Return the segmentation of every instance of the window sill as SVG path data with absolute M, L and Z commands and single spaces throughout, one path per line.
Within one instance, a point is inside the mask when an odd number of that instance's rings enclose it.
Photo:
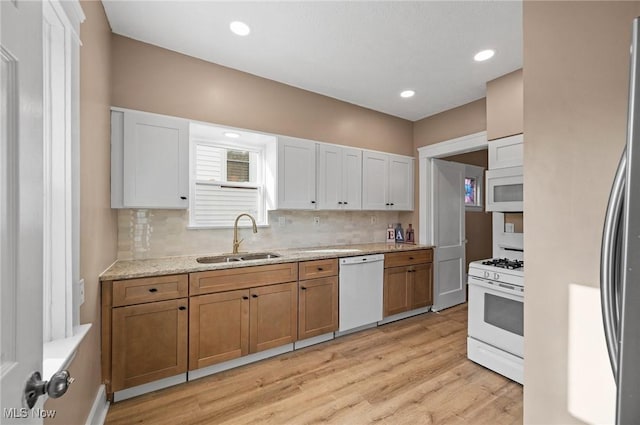
M 74 327 L 72 336 L 68 338 L 54 340 L 43 344 L 43 373 L 42 375 L 44 380 L 49 380 L 53 374 L 68 367 L 75 356 L 78 347 L 91 328 L 92 324 L 85 324 Z

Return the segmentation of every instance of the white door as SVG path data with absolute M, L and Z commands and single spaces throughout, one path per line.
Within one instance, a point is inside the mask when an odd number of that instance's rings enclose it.
M 43 147 L 42 101 L 43 97 L 42 3 L 33 1 L 0 1 L 0 57 L 1 61 L 0 80 L 0 280 L 0 381 L 1 386 L 0 397 L 1 423 L 41 423 L 41 420 L 20 410 L 26 381 L 33 371 L 42 370 L 42 359 L 43 229 L 43 185 L 42 181 Z
M 433 203 L 434 225 L 435 262 L 434 278 L 434 301 L 433 310 L 438 311 L 465 302 L 466 298 L 465 273 L 465 222 L 464 189 L 465 165 L 456 163 L 433 159 Z

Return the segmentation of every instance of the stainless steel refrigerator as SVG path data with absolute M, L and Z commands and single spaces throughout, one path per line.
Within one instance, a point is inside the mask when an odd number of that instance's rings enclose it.
M 640 17 L 633 20 L 630 72 L 627 144 L 618 167 L 610 196 L 606 214 L 602 243 L 601 262 L 601 299 L 605 334 L 610 361 L 617 387 L 616 402 L 616 424 L 640 423 L 640 94 L 639 31 Z

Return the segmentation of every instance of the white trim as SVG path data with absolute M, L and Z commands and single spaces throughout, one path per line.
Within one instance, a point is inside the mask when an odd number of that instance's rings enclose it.
M 335 333 L 332 332 L 324 334 L 298 341 L 294 342 L 294 350 L 296 350 L 304 348 L 334 339 L 334 334 Z
M 479 150 L 487 147 L 488 143 L 486 131 L 481 132 L 418 148 L 419 158 L 419 175 L 418 179 L 419 193 L 419 204 L 421 207 L 419 211 L 419 237 L 418 242 L 422 244 L 434 245 L 433 220 L 428 221 L 428 218 L 432 218 L 433 193 L 432 186 L 433 177 L 432 172 L 432 159 L 451 155 L 464 153 Z
M 86 420 L 85 425 L 103 425 L 105 421 L 108 411 L 110 404 L 106 397 L 106 390 L 105 385 L 101 385 L 99 388 L 95 399 L 90 412 Z
M 151 392 L 170 387 L 187 381 L 187 373 L 181 373 L 181 374 L 166 378 L 165 378 L 148 383 L 114 392 L 113 398 L 115 403 L 127 399 Z
M 73 329 L 73 336 L 68 338 L 54 340 L 43 344 L 43 379 L 48 380 L 55 373 L 68 367 L 75 355 L 80 344 L 91 328 L 92 324 L 83 324 Z
M 382 325 L 411 317 L 429 312 L 432 308 L 432 306 L 428 306 L 412 310 L 396 314 L 396 315 L 389 316 L 378 322 L 378 326 Z
M 294 347 L 292 342 L 288 344 L 245 356 L 234 359 L 224 362 L 194 370 L 187 372 L 188 376 L 188 381 L 190 381 L 223 371 L 259 361 L 282 354 L 293 351 Z

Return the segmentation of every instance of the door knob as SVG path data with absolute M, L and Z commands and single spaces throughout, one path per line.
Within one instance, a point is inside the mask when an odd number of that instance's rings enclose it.
M 65 394 L 71 384 L 74 380 L 66 369 L 53 375 L 50 381 L 43 381 L 39 372 L 35 371 L 27 381 L 24 392 L 24 400 L 23 400 L 30 409 L 36 404 L 38 398 L 45 394 L 52 398 L 58 398 Z

